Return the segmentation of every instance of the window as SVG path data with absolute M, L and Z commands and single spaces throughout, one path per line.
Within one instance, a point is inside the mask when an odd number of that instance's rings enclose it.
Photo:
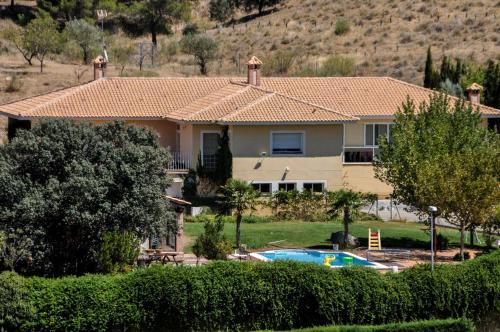
M 378 146 L 379 144 L 378 143 L 381 136 L 389 137 L 389 141 L 392 141 L 391 134 L 391 128 L 394 124 L 366 124 L 365 127 L 365 146 Z
M 296 189 L 296 183 L 279 183 L 278 186 L 278 190 L 291 191 Z
M 214 170 L 216 167 L 216 156 L 219 144 L 219 133 L 213 132 L 203 132 L 202 135 L 202 163 L 204 168 L 210 170 Z
M 324 183 L 303 183 L 303 190 L 307 190 L 316 193 L 320 193 L 324 191 Z
M 271 183 L 252 183 L 252 187 L 256 190 L 262 193 L 263 194 L 270 194 L 271 192 Z
M 271 138 L 272 154 L 277 155 L 299 155 L 304 153 L 304 133 L 272 133 Z

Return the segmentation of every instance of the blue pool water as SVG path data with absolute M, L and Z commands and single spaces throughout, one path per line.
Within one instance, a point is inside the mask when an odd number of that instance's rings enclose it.
M 375 268 L 388 268 L 385 266 L 378 263 L 369 261 L 361 257 L 345 252 L 329 252 L 314 250 L 303 250 L 275 250 L 255 253 L 251 255 L 255 257 L 255 258 L 267 261 L 285 260 L 289 260 L 301 262 L 314 263 L 320 265 L 324 265 L 326 257 L 330 258 L 330 267 L 342 267 L 350 265 L 357 265 Z

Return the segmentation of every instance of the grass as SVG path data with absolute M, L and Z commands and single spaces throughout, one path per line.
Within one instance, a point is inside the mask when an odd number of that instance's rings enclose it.
M 342 223 L 320 223 L 292 221 L 294 222 L 281 222 L 250 224 L 241 224 L 242 243 L 247 244 L 248 248 L 255 249 L 270 247 L 269 242 L 279 241 L 279 246 L 321 249 L 330 249 L 332 245 L 329 239 L 332 232 L 342 231 Z M 361 245 L 366 246 L 368 228 L 381 229 L 382 245 L 386 247 L 428 248 L 429 244 L 429 235 L 422 230 L 425 226 L 419 223 L 368 221 L 361 221 L 350 224 L 350 233 L 359 238 Z M 191 252 L 191 246 L 195 238 L 203 232 L 203 223 L 186 223 L 184 227 L 185 232 L 191 239 L 186 251 Z M 451 229 L 438 227 L 438 231 L 449 239 L 452 246 L 459 244 L 459 231 Z M 223 231 L 229 240 L 234 240 L 235 234 L 235 224 L 227 223 Z

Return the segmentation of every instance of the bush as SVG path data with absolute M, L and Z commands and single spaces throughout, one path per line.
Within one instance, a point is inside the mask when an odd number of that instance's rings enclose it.
M 16 75 L 14 75 L 10 77 L 10 78 L 5 89 L 5 92 L 16 92 L 20 90 L 22 88 L 23 84 L 22 80 Z
M 471 320 L 463 319 L 432 320 L 419 321 L 406 323 L 401 323 L 373 326 L 331 326 L 311 328 L 301 329 L 292 331 L 309 332 L 379 332 L 377 331 L 384 332 L 439 332 L 443 331 L 452 332 L 474 332 L 475 330 L 474 325 Z
M 98 267 L 98 271 L 105 273 L 125 272 L 130 271 L 131 268 L 135 263 L 139 255 L 139 250 L 140 242 L 133 234 L 126 232 L 125 233 L 119 232 L 106 232 L 103 237 L 101 246 L 96 253 L 96 260 Z
M 24 322 L 32 319 L 32 309 L 28 300 L 28 294 L 27 279 L 23 278 L 12 272 L 5 272 L 0 274 L 0 331 L 7 331 L 14 330 Z
M 227 255 L 231 252 L 231 244 L 223 234 L 224 222 L 222 218 L 218 217 L 212 220 L 207 216 L 204 227 L 204 233 L 197 238 L 193 246 L 195 255 L 198 257 L 202 256 L 208 259 L 223 260 L 227 259 Z
M 335 27 L 335 34 L 341 36 L 339 35 L 344 35 L 348 33 L 350 30 L 350 23 L 346 20 L 342 19 L 338 21 L 337 20 Z
M 479 319 L 492 311 L 500 312 L 500 250 L 471 261 L 454 265 L 438 265 L 433 275 L 428 264 L 408 269 L 398 274 L 389 273 L 383 274 L 363 267 L 354 267 L 330 270 L 322 266 L 289 262 L 259 263 L 218 262 L 195 268 L 191 267 L 153 266 L 123 275 L 70 277 L 55 279 L 33 278 L 24 280 L 28 287 L 28 298 L 22 302 L 35 310 L 32 316 L 11 316 L 10 322 L 23 322 L 13 326 L 12 330 L 62 330 L 81 331 L 134 330 L 187 331 L 285 329 L 325 325 L 356 324 L 364 325 L 428 319 L 461 318 Z M 24 297 L 2 297 L 3 306 L 15 315 L 16 299 Z M 419 331 L 434 331 L 431 323 L 408 323 L 406 331 L 418 331 L 411 326 L 429 324 L 428 328 Z M 4 272 L 0 280 L 8 277 Z
M 216 215 L 206 214 L 201 214 L 194 217 L 186 217 L 185 221 L 188 222 L 201 223 L 212 222 L 216 220 Z M 242 223 L 254 224 L 259 223 L 266 223 L 271 222 L 270 217 L 265 217 L 253 215 L 247 215 L 242 217 Z M 236 219 L 232 216 L 220 216 L 221 220 L 225 223 L 234 223 Z

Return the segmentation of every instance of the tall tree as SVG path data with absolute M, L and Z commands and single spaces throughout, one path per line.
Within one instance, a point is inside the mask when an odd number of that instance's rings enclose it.
M 218 45 L 215 40 L 208 36 L 203 34 L 198 34 L 194 35 L 187 35 L 182 38 L 181 43 L 181 48 L 184 53 L 192 55 L 195 59 L 199 67 L 201 75 L 208 75 L 208 64 L 211 60 L 215 59 L 217 55 Z
M 284 1 L 282 0 L 242 0 L 243 4 L 244 7 L 246 11 L 250 11 L 256 9 L 257 9 L 259 15 L 262 15 L 263 10 L 267 7 L 274 6 Z
M 500 171 L 500 136 L 482 127 L 480 113 L 462 100 L 452 102 L 445 94 L 433 95 L 429 102 L 416 107 L 409 99 L 397 113 L 394 125 L 391 130 L 392 134 L 392 143 L 381 139 L 379 156 L 375 162 L 376 177 L 393 187 L 393 195 L 399 201 L 414 207 L 424 215 L 429 205 L 437 206 L 441 217 L 459 228 L 461 235 L 461 254 L 463 259 L 465 230 L 471 226 L 482 224 L 500 199 L 499 175 Z
M 484 103 L 489 106 L 497 108 L 500 108 L 500 63 L 495 64 L 492 60 L 488 60 L 487 65 L 485 72 L 484 83 Z
M 210 0 L 209 5 L 209 14 L 211 19 L 221 22 L 225 22 L 233 17 L 236 7 L 237 3 L 233 0 Z
M 48 14 L 41 14 L 26 26 L 24 34 L 25 42 L 36 56 L 40 63 L 40 72 L 43 73 L 43 68 L 44 60 L 47 54 L 55 52 L 59 48 L 60 42 L 60 35 L 57 30 L 57 22 L 51 18 Z
M 219 185 L 224 185 L 232 176 L 232 154 L 230 148 L 230 144 L 229 131 L 228 126 L 225 126 L 219 139 L 219 146 L 216 155 L 216 159 L 217 161 L 215 171 L 215 178 Z
M 366 202 L 362 193 L 357 192 L 350 190 L 342 189 L 335 192 L 330 193 L 329 201 L 330 209 L 328 212 L 331 215 L 335 217 L 342 215 L 342 220 L 344 228 L 343 235 L 343 244 L 344 248 L 348 248 L 349 238 L 349 225 L 359 213 L 361 208 Z
M 140 16 L 146 28 L 150 31 L 153 45 L 157 45 L 157 34 L 164 30 L 166 26 L 170 25 L 177 21 L 186 21 L 190 19 L 191 7 L 191 1 L 187 0 L 148 0 L 144 1 L 138 2 L 135 6 L 132 6 L 132 10 Z
M 430 89 L 434 88 L 434 73 L 432 56 L 431 51 L 431 47 L 429 47 L 427 51 L 427 56 L 425 64 L 424 79 L 424 87 L 426 88 L 430 88 Z
M 14 45 L 14 46 L 28 63 L 31 67 L 32 61 L 36 54 L 36 50 L 31 47 L 31 45 L 26 43 L 25 33 L 24 29 L 16 27 L 10 27 L 3 30 L 1 34 L 4 38 Z
M 125 232 L 132 235 L 137 239 L 143 239 L 150 235 L 162 235 L 175 226 L 175 216 L 164 196 L 169 180 L 166 170 L 169 159 L 168 152 L 159 145 L 156 134 L 147 129 L 130 125 L 126 126 L 123 122 L 113 122 L 100 125 L 64 120 L 46 120 L 36 125 L 29 131 L 21 130 L 11 142 L 0 147 L 0 230 L 6 234 L 6 242 L 13 253 L 24 253 L 13 267 L 16 271 L 29 274 L 53 275 L 80 274 L 96 271 L 97 265 L 96 252 L 100 250 L 104 235 L 110 232 Z
M 90 63 L 90 61 L 100 42 L 102 37 L 99 29 L 95 26 L 82 19 L 69 21 L 66 25 L 65 32 L 70 40 L 77 44 L 81 50 L 83 63 L 86 64 Z
M 241 248 L 241 224 L 243 213 L 248 210 L 254 210 L 260 193 L 253 189 L 253 187 L 243 180 L 231 179 L 225 185 L 221 187 L 221 192 L 220 203 L 223 211 L 229 211 L 233 212 L 236 218 L 236 247 Z

